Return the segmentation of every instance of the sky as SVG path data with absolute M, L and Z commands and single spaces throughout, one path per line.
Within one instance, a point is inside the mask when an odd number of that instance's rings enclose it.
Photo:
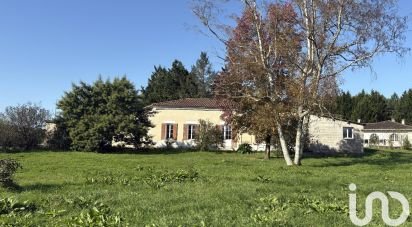
M 104 78 L 127 75 L 137 88 L 145 86 L 156 65 L 169 67 L 174 59 L 180 59 L 189 70 L 201 53 L 206 50 L 217 70 L 223 65 L 218 56 L 223 51 L 217 40 L 199 33 L 195 27 L 199 25 L 196 17 L 191 13 L 189 0 L 152 0 L 148 1 L 124 0 L 38 0 L 34 1 L 2 0 L 0 4 L 0 112 L 7 106 L 30 102 L 38 104 L 53 112 L 57 101 L 70 89 L 72 84 L 80 81 L 93 82 L 100 74 Z M 348 71 L 343 74 L 344 81 L 341 88 L 355 94 L 363 89 L 367 91 L 374 89 L 388 97 L 395 92 L 400 93 L 412 87 L 412 53 L 401 59 L 391 56 L 378 57 L 374 61 L 374 74 L 368 70 Z M 411 16 L 408 23 L 412 29 L 412 0 L 400 0 L 400 15 Z M 412 31 L 408 31 L 405 45 L 412 48 Z

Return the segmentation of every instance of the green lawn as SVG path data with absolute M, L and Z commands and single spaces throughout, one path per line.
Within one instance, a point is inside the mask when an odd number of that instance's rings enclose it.
M 348 214 L 348 185 L 353 182 L 357 185 L 358 204 L 359 210 L 363 210 L 365 197 L 372 191 L 397 191 L 403 193 L 412 203 L 412 153 L 400 151 L 369 151 L 362 157 L 305 158 L 301 167 L 286 167 L 282 159 L 262 160 L 263 154 L 243 155 L 232 153 L 189 152 L 185 153 L 172 152 L 144 154 L 105 154 L 66 152 L 39 152 L 8 154 L 0 154 L 0 158 L 13 158 L 21 162 L 24 168 L 16 174 L 15 180 L 21 187 L 20 191 L 7 191 L 0 188 L 0 199 L 9 198 L 20 202 L 27 201 L 36 207 L 30 211 L 17 211 L 0 216 L 0 226 L 10 224 L 36 226 L 64 226 L 75 222 L 74 219 L 86 215 L 94 207 L 101 209 L 97 202 L 109 206 L 108 217 L 122 217 L 122 227 L 127 223 L 131 226 L 266 226 L 274 225 L 307 226 L 351 226 Z M 380 209 L 376 202 L 373 225 L 383 225 L 380 215 Z M 394 219 L 401 208 L 399 204 L 391 202 L 391 211 Z M 412 225 L 412 219 L 405 226 Z

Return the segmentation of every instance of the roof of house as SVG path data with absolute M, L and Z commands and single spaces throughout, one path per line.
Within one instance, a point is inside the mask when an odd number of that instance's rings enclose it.
M 408 130 L 412 131 L 412 126 L 407 125 L 391 121 L 384 121 L 380 122 L 374 123 L 369 123 L 365 124 L 364 130 Z
M 228 105 L 223 102 L 219 100 L 210 98 L 183 98 L 185 99 L 174 100 L 161 102 L 152 104 L 151 106 L 153 107 L 164 108 L 185 108 L 206 109 L 223 109 Z

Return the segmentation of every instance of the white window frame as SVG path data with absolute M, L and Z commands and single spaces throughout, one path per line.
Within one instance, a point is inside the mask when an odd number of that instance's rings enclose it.
M 399 140 L 399 135 L 396 133 L 392 133 L 389 138 L 390 141 L 393 142 L 398 142 Z
M 188 138 L 186 139 L 190 140 L 194 140 L 195 138 L 195 127 L 197 127 L 193 124 L 189 124 L 187 130 L 188 130 L 187 134 Z
M 232 127 L 229 125 L 224 125 L 223 130 L 223 139 L 226 140 L 232 140 Z
M 353 127 L 343 127 L 343 139 L 349 139 L 347 140 L 351 139 L 354 139 L 354 132 Z M 351 137 L 349 137 L 349 131 L 351 131 Z
M 173 134 L 174 130 L 173 125 L 174 124 L 168 123 L 166 125 L 166 137 L 164 138 L 169 139 L 173 139 Z

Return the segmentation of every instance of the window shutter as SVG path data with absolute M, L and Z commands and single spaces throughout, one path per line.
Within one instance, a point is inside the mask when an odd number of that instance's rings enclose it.
M 176 142 L 177 141 L 178 131 L 178 124 L 173 124 L 173 138 Z
M 223 139 L 224 140 L 225 140 L 224 131 L 224 125 L 220 125 L 219 127 L 221 134 L 221 135 Z
M 194 132 L 195 138 L 194 139 L 198 138 L 199 128 L 200 130 L 200 124 L 196 124 L 195 126 L 194 124 Z
M 183 140 L 187 140 L 188 138 L 188 127 L 189 125 L 188 124 L 184 124 L 183 139 Z
M 163 123 L 161 126 L 161 140 L 165 140 L 166 138 L 166 124 Z

